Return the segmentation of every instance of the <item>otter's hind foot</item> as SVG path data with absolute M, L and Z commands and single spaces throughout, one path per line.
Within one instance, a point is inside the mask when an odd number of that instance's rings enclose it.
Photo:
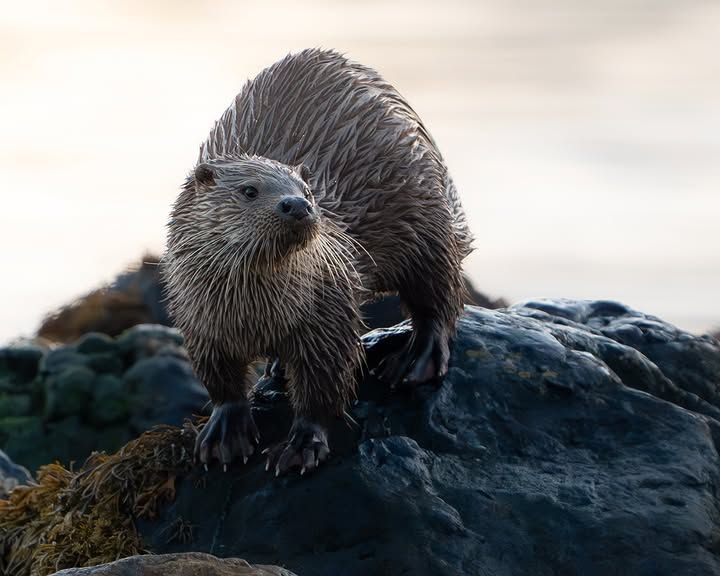
M 207 466 L 212 458 L 216 458 L 226 471 L 229 464 L 236 458 L 242 458 L 245 464 L 254 451 L 254 445 L 259 442 L 259 433 L 252 417 L 250 407 L 247 401 L 237 401 L 215 405 L 209 419 L 197 437 L 195 445 L 195 460 Z
M 287 440 L 271 448 L 267 448 L 262 454 L 267 454 L 266 470 L 270 470 L 274 465 L 275 477 L 285 473 L 294 468 L 299 468 L 301 475 L 314 470 L 322 462 L 326 460 L 330 452 L 328 445 L 326 428 L 317 423 L 302 417 L 296 417 L 294 421 Z
M 450 356 L 449 338 L 444 330 L 436 328 L 422 327 L 414 330 L 410 339 L 400 350 L 388 354 L 373 371 L 374 375 L 381 380 L 388 383 L 393 387 L 411 387 L 442 378 L 447 373 Z

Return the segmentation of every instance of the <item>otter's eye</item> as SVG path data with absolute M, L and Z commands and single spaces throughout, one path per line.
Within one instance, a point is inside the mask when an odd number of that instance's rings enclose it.
M 257 197 L 258 195 L 258 190 L 254 187 L 250 186 L 246 186 L 242 188 L 242 194 L 249 199 L 253 199 Z

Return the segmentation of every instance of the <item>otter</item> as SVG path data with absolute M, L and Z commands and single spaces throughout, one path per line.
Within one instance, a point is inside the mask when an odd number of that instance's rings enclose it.
M 398 294 L 412 322 L 413 334 L 405 347 L 386 356 L 376 370 L 377 377 L 389 384 L 411 386 L 442 378 L 448 369 L 451 342 L 465 294 L 460 264 L 471 249 L 472 240 L 453 181 L 433 138 L 405 99 L 375 71 L 334 51 L 310 49 L 284 58 L 247 82 L 213 128 L 171 211 L 163 270 L 171 316 L 182 331 L 195 372 L 208 391 L 214 408 L 196 441 L 195 458 L 206 466 L 215 458 L 225 467 L 237 458 L 246 463 L 260 441 L 247 398 L 252 386 L 251 366 L 260 361 L 277 359 L 295 415 L 287 440 L 269 450 L 266 468 L 273 467 L 276 475 L 298 468 L 301 474 L 315 469 L 329 455 L 328 423 L 344 413 L 354 396 L 356 372 L 362 362 L 359 304 L 386 292 Z

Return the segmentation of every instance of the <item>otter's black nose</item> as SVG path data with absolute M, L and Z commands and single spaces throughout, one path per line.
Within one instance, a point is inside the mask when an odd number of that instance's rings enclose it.
M 313 213 L 313 207 L 305 198 L 298 196 L 289 196 L 282 199 L 278 204 L 276 208 L 276 212 L 282 219 L 291 220 L 301 220 Z

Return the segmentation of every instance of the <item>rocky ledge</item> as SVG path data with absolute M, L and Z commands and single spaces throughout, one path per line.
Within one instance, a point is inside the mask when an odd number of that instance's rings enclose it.
M 271 566 L 253 566 L 240 559 L 220 559 L 206 554 L 196 553 L 181 553 L 164 555 L 142 555 L 129 557 L 115 562 L 84 568 L 71 568 L 57 572 L 52 576 L 295 576 L 294 574 L 279 567 Z
M 370 376 L 363 378 L 352 414 L 358 426 L 339 423 L 332 434 L 333 459 L 310 476 L 271 477 L 259 456 L 224 473 L 216 466 L 206 473 L 191 466 L 187 454 L 198 428 L 190 424 L 182 431 L 150 432 L 118 456 L 109 457 L 72 474 L 50 469 L 37 490 L 44 509 L 64 514 L 53 530 L 67 536 L 67 550 L 55 541 L 46 558 L 70 560 L 72 515 L 112 501 L 106 493 L 115 489 L 113 510 L 128 515 L 103 524 L 104 530 L 133 531 L 133 546 L 161 554 L 195 551 L 283 567 L 303 576 L 389 574 L 465 575 L 566 574 L 700 575 L 720 573 L 720 458 L 720 342 L 685 333 L 660 320 L 614 302 L 536 301 L 497 311 L 468 307 L 459 325 L 450 372 L 439 387 L 424 386 L 410 392 L 393 392 Z M 269 379 L 259 382 L 254 411 L 265 445 L 283 437 L 290 422 L 289 407 L 277 382 Z M 406 324 L 369 333 L 364 339 L 370 369 L 387 350 L 401 345 L 410 334 Z M 7 556 L 24 537 L 21 523 L 0 546 Z M 24 503 L 35 488 L 29 488 L 5 507 L 20 517 Z M 59 506 L 50 506 L 52 480 L 67 488 Z M 31 566 L 33 560 L 16 552 L 15 565 Z M 142 452 L 150 463 L 134 466 L 133 455 Z M 86 544 L 81 551 L 90 557 L 92 545 Z M 152 467 L 152 478 L 137 478 Z
M 356 432 L 342 425 L 334 433 L 334 459 L 310 478 L 270 478 L 259 459 L 224 474 L 219 469 L 196 473 L 178 485 L 177 499 L 154 520 L 140 523 L 142 540 L 156 553 L 190 549 L 285 566 L 301 575 L 461 574 L 711 574 L 720 571 L 720 464 L 716 442 L 720 439 L 720 345 L 708 337 L 696 337 L 615 302 L 537 301 L 498 311 L 468 308 L 459 325 L 450 373 L 439 388 L 423 387 L 407 395 L 398 394 L 368 377 L 363 383 L 353 415 L 360 425 Z M 285 432 L 290 418 L 281 392 L 270 382 L 261 383 L 256 412 L 266 442 Z M 370 368 L 385 351 L 407 338 L 407 325 L 371 333 L 364 338 Z M 168 537 L 181 524 L 192 527 L 190 542 Z

